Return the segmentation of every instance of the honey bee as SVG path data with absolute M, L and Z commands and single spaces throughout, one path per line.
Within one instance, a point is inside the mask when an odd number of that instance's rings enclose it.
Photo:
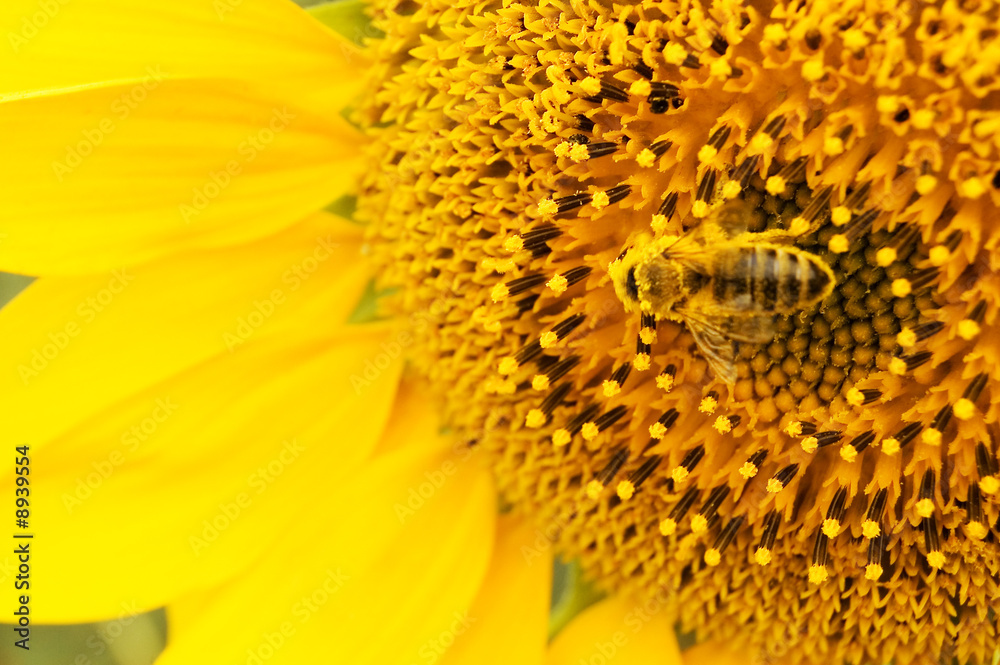
M 834 287 L 834 275 L 830 267 L 817 256 L 788 244 L 788 238 L 775 231 L 747 233 L 747 221 L 752 208 L 740 199 L 720 205 L 700 224 L 679 237 L 642 238 L 608 266 L 617 295 L 628 312 L 639 312 L 685 324 L 716 375 L 731 386 L 736 380 L 734 342 L 765 343 L 774 338 L 775 315 L 793 313 L 813 306 L 827 297 Z

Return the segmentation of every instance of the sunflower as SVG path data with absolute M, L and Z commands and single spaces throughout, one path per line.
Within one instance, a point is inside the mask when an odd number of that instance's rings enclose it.
M 752 658 L 798 662 L 989 663 L 998 646 L 998 470 L 1000 254 L 1000 35 L 996 3 L 775 1 L 463 2 L 376 0 L 373 23 L 383 31 L 364 120 L 377 136 L 358 204 L 396 312 L 425 315 L 429 324 L 415 334 L 415 361 L 445 400 L 447 422 L 486 452 L 504 499 L 553 533 L 557 544 L 605 588 L 667 603 L 699 639 L 725 640 Z M 723 268 L 722 247 L 744 251 L 745 268 Z M 669 247 L 700 245 L 689 264 L 678 267 Z M 665 303 L 671 290 L 682 292 L 677 311 Z

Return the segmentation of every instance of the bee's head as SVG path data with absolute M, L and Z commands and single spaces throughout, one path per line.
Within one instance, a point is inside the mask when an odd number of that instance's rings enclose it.
M 640 310 L 640 303 L 641 299 L 638 281 L 636 273 L 640 258 L 640 252 L 634 247 L 628 247 L 617 258 L 609 264 L 609 273 L 615 288 L 616 294 L 623 304 L 627 313 Z

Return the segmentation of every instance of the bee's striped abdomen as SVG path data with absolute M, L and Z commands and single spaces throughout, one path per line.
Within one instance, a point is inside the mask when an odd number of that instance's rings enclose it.
M 831 283 L 830 271 L 817 257 L 796 248 L 781 248 L 765 245 L 732 247 L 717 252 L 712 287 L 713 299 L 734 309 L 746 311 L 788 313 L 812 306 L 828 294 Z

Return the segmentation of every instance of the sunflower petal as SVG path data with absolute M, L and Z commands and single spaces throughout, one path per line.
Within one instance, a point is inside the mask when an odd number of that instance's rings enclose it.
M 322 338 L 346 320 L 370 275 L 360 256 L 360 228 L 328 215 L 319 214 L 268 241 L 217 251 L 198 252 L 133 269 L 124 269 L 85 278 L 47 278 L 36 281 L 0 311 L 0 337 L 5 339 L 0 364 L 0 392 L 5 415 L 0 420 L 0 436 L 37 445 L 53 440 L 120 402 L 217 356 L 234 354 L 270 339 L 291 343 L 297 339 Z
M 487 569 L 494 534 L 495 498 L 490 475 L 471 458 L 455 457 L 447 440 L 437 435 L 437 418 L 432 409 L 424 409 L 422 417 L 407 423 L 410 444 L 383 453 L 347 480 L 327 486 L 327 495 L 309 511 L 290 515 L 287 527 L 253 567 L 222 588 L 192 595 L 168 608 L 171 639 L 158 665 L 195 662 L 239 662 L 256 657 L 273 664 L 319 662 L 335 652 L 337 662 L 386 665 L 405 664 L 427 659 L 472 623 L 469 607 Z M 410 391 L 410 399 L 423 399 Z
M 540 556 L 536 556 L 540 532 L 524 519 L 505 515 L 499 519 L 496 545 L 486 578 L 469 612 L 473 623 L 466 635 L 456 636 L 454 646 L 445 653 L 441 665 L 464 665 L 468 663 L 506 665 L 541 665 L 545 658 L 552 572 L 551 549 L 547 543 Z
M 547 665 L 576 665 L 580 662 L 621 662 L 633 665 L 681 665 L 682 661 L 673 626 L 666 607 L 655 599 L 641 605 L 626 596 L 613 596 L 590 607 L 573 620 L 554 640 L 549 650 Z
M 357 48 L 284 0 L 179 0 L 167 3 L 137 3 L 126 0 L 11 0 L 0 5 L 0 25 L 11 46 L 0 68 L 0 124 L 8 128 L 0 153 L 0 181 L 6 212 L 0 222 L 0 269 L 28 274 L 60 274 L 102 271 L 140 262 L 186 247 L 209 247 L 240 242 L 272 233 L 347 191 L 359 164 L 358 135 L 338 113 L 360 90 L 364 68 Z
M 128 0 L 5 0 L 0 7 L 0 27 L 10 46 L 0 71 L 0 101 L 40 92 L 67 91 L 86 86 L 133 83 L 145 80 L 151 67 L 174 79 L 232 80 L 275 92 L 311 112 L 335 112 L 343 103 L 345 96 L 356 94 L 362 82 L 363 69 L 359 51 L 286 0 L 173 0 L 168 3 L 138 3 Z
M 260 534 L 280 529 L 290 511 L 302 511 L 322 498 L 328 483 L 352 472 L 371 453 L 385 424 L 403 363 L 387 356 L 383 345 L 394 343 L 387 326 L 342 325 L 367 276 L 363 267 L 349 265 L 357 248 L 357 229 L 320 216 L 261 246 L 247 246 L 144 267 L 88 321 L 74 303 L 94 310 L 103 299 L 87 280 L 42 279 L 0 313 L 0 327 L 10 341 L 0 428 L 5 439 L 29 446 L 34 460 L 32 525 L 51 545 L 36 553 L 36 563 L 51 573 L 37 580 L 36 616 L 43 621 L 74 621 L 116 616 L 124 604 L 142 609 L 159 606 L 180 594 L 228 578 L 270 545 Z M 31 363 L 32 344 L 46 364 L 22 386 L 16 363 Z M 79 326 L 74 336 L 65 331 L 67 319 Z M 317 237 L 330 247 L 315 255 Z M 0 486 L 11 493 L 11 477 L 4 477 Z M 93 543 L 99 533 L 102 547 L 80 546 Z
M 5 211 L 1 224 L 0 269 L 26 274 L 71 274 L 113 270 L 184 250 L 236 244 L 278 232 L 353 187 L 360 136 L 337 115 L 319 116 L 273 97 L 263 97 L 232 81 L 176 80 L 154 70 L 142 82 L 81 89 L 65 94 L 40 94 L 0 104 L 0 124 L 10 128 L 0 151 L 0 179 Z

